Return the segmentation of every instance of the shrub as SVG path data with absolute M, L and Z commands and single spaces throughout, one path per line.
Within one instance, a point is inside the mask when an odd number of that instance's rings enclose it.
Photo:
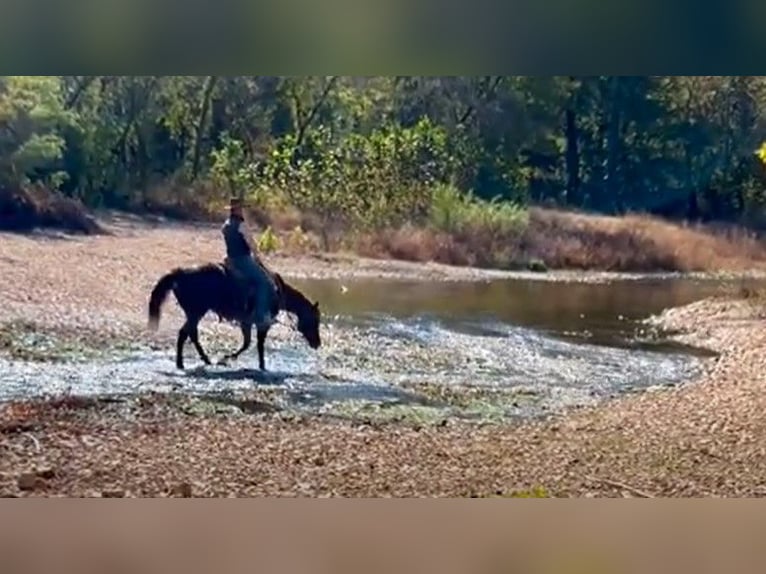
M 12 231 L 30 231 L 39 227 L 57 228 L 67 231 L 88 234 L 102 233 L 103 229 L 87 212 L 81 202 L 65 196 L 59 192 L 50 190 L 41 185 L 14 188 L 9 186 L 0 187 L 0 229 Z
M 492 234 L 506 237 L 520 233 L 525 229 L 528 223 L 528 213 L 527 209 L 512 202 L 502 201 L 498 198 L 488 201 L 477 198 L 471 193 L 462 193 L 457 189 L 448 185 L 441 185 L 434 188 L 429 214 L 429 223 L 437 230 L 452 233 L 468 233 L 480 230 Z

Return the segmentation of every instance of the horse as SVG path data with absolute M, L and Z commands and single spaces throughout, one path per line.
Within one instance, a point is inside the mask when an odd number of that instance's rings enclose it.
M 228 361 L 237 358 L 251 346 L 253 319 L 246 314 L 244 291 L 239 278 L 230 271 L 225 264 L 208 263 L 192 267 L 177 267 L 159 278 L 151 291 L 148 308 L 149 328 L 156 331 L 159 325 L 161 309 L 169 293 L 173 293 L 187 319 L 178 332 L 176 351 L 176 368 L 184 370 L 183 349 L 187 339 L 191 340 L 201 360 L 208 366 L 212 363 L 199 342 L 198 325 L 208 311 L 213 311 L 222 319 L 239 324 L 243 338 L 242 346 L 235 352 L 225 356 L 218 364 L 223 366 Z M 271 318 L 273 322 L 281 309 L 297 317 L 297 329 L 314 351 L 322 345 L 319 331 L 320 321 L 319 302 L 312 303 L 305 295 L 284 281 L 278 273 L 270 273 L 277 287 L 279 302 L 271 307 Z M 257 327 L 257 346 L 260 370 L 265 372 L 264 345 L 270 326 Z

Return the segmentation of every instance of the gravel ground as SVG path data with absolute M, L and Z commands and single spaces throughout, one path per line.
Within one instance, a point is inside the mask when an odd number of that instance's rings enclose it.
M 177 396 L 151 395 L 124 402 L 88 401 L 74 398 L 0 405 L 0 494 L 7 496 L 508 496 L 542 488 L 550 496 L 752 496 L 766 494 L 766 379 L 766 336 L 759 302 L 715 299 L 668 311 L 656 321 L 685 332 L 683 340 L 719 351 L 721 357 L 710 361 L 702 379 L 679 387 L 632 395 L 542 421 L 511 425 L 477 425 L 453 422 L 438 427 L 390 423 L 363 423 L 319 417 L 286 417 L 251 404 L 251 413 L 240 416 L 190 407 L 189 400 Z M 220 247 L 215 230 L 174 227 L 153 230 L 122 228 L 118 236 L 81 239 L 0 236 L 1 323 L 22 319 L 49 326 L 69 325 L 116 338 L 143 332 L 146 293 L 158 276 L 174 265 L 218 258 Z M 272 263 L 285 274 L 316 269 L 310 259 L 271 258 Z M 174 321 L 168 319 L 158 337 L 172 335 Z

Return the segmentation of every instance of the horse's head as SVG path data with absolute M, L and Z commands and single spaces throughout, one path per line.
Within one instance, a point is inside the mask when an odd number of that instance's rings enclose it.
M 288 286 L 277 272 L 273 275 L 278 288 L 286 302 L 289 301 L 289 308 L 297 317 L 297 328 L 312 349 L 318 349 L 321 345 L 321 339 L 319 330 L 321 316 L 318 302 L 311 303 L 305 296 L 292 287 Z
M 312 349 L 316 349 L 320 347 L 321 341 L 319 330 L 320 322 L 320 316 L 319 303 L 317 302 L 304 306 L 297 315 L 298 319 L 297 329 L 304 337 Z

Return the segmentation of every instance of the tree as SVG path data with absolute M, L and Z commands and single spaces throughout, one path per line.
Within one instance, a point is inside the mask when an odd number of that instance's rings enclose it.
M 65 143 L 59 131 L 72 120 L 64 106 L 62 83 L 58 77 L 42 76 L 2 76 L 0 80 L 0 177 L 5 185 L 18 185 L 30 179 L 49 178 L 51 182 L 57 184 L 61 182 L 60 162 Z

